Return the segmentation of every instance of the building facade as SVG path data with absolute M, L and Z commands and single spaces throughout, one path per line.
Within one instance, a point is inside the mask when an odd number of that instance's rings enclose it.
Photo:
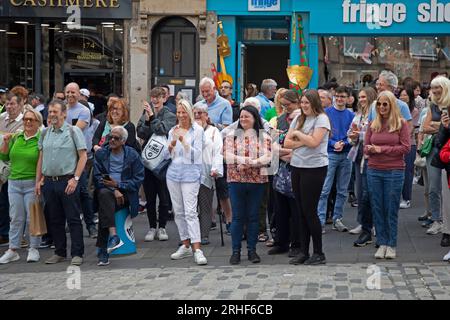
M 289 86 L 285 67 L 300 64 L 299 20 L 300 16 L 306 47 L 307 64 L 314 70 L 309 86 L 314 88 L 333 78 L 341 84 L 359 88 L 374 79 L 380 70 L 386 68 L 391 69 L 402 79 L 410 76 L 427 84 L 433 72 L 444 73 L 450 69 L 450 4 L 437 0 L 382 0 L 299 0 L 208 0 L 208 10 L 215 13 L 224 26 L 233 54 L 225 59 L 226 69 L 236 80 L 234 86 L 236 97 L 243 97 L 243 85 L 251 81 L 259 86 L 263 78 L 273 78 L 283 87 Z

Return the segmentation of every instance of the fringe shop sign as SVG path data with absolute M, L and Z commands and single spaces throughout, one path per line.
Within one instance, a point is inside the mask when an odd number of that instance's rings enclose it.
M 381 27 L 389 27 L 394 23 L 401 23 L 406 21 L 407 15 L 407 6 L 403 3 L 369 3 L 365 0 L 360 0 L 359 3 L 352 3 L 351 0 L 344 0 L 342 6 L 344 23 L 360 23 L 375 24 Z M 436 0 L 432 0 L 428 2 L 419 3 L 417 7 L 417 21 L 421 23 L 437 23 L 450 22 L 450 3 L 441 3 Z
M 67 9 L 70 7 L 75 6 L 79 8 L 81 13 L 81 18 L 102 18 L 131 19 L 132 11 L 131 4 L 131 0 L 0 0 L 0 16 L 21 17 L 49 17 L 62 18 L 67 17 Z

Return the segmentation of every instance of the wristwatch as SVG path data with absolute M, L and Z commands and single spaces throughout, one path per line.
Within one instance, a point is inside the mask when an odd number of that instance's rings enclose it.
M 79 176 L 74 176 L 75 181 L 77 181 L 78 182 L 80 178 Z

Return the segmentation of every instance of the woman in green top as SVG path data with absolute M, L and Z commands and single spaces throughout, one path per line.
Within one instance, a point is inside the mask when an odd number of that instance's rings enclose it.
M 30 206 L 35 200 L 35 188 L 36 168 L 39 152 L 38 147 L 38 143 L 40 135 L 40 128 L 43 122 L 42 115 L 37 111 L 31 108 L 25 108 L 25 112 L 23 116 L 24 131 L 13 135 L 8 134 L 3 137 L 3 144 L 0 150 L 0 159 L 11 162 L 11 170 L 8 183 L 8 192 L 10 207 L 9 212 L 11 221 L 9 235 L 9 248 L 0 259 L 0 263 L 3 264 L 19 260 L 20 257 L 17 251 L 20 247 L 21 237 L 25 228 L 27 234 L 30 214 Z M 27 262 L 37 262 L 40 258 L 38 249 L 40 242 L 40 237 L 32 237 L 30 239 L 30 246 L 28 253 Z

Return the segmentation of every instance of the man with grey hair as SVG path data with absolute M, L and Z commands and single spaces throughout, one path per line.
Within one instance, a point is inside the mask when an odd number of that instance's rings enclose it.
M 199 86 L 202 97 L 203 95 L 204 101 L 208 107 L 208 114 L 210 119 L 212 123 L 216 125 L 220 130 L 232 123 L 232 108 L 230 102 L 220 96 L 216 89 L 214 81 L 211 78 L 205 77 L 201 79 Z
M 384 91 L 391 91 L 393 94 L 398 85 L 398 78 L 392 71 L 384 70 L 379 74 L 378 80 L 376 82 L 376 89 L 378 94 Z M 402 117 L 411 124 L 412 117 L 409 108 L 407 104 L 399 99 L 397 99 L 397 106 L 400 110 Z M 370 122 L 374 120 L 376 115 L 376 111 L 375 106 L 376 102 L 375 100 L 371 107 L 371 111 L 368 118 Z
M 109 144 L 100 149 L 95 153 L 94 168 L 94 176 L 95 190 L 99 205 L 99 232 L 96 245 L 99 248 L 98 253 L 98 266 L 109 265 L 109 253 L 123 245 L 123 241 L 118 237 L 115 222 L 115 212 L 121 209 L 129 207 L 131 217 L 138 216 L 139 198 L 139 189 L 144 179 L 144 167 L 141 157 L 134 148 L 124 145 L 128 137 L 128 132 L 123 126 L 117 126 L 111 130 L 110 139 Z
M 272 79 L 264 79 L 262 82 L 261 87 L 261 91 L 258 95 L 257 97 L 260 101 L 261 107 L 260 113 L 263 118 L 265 117 L 265 113 L 274 106 L 274 104 L 270 99 L 274 99 L 277 89 L 277 83 Z
M 318 93 L 321 101 L 322 107 L 325 109 L 332 106 L 333 104 L 333 96 L 331 92 L 325 89 L 318 89 Z

